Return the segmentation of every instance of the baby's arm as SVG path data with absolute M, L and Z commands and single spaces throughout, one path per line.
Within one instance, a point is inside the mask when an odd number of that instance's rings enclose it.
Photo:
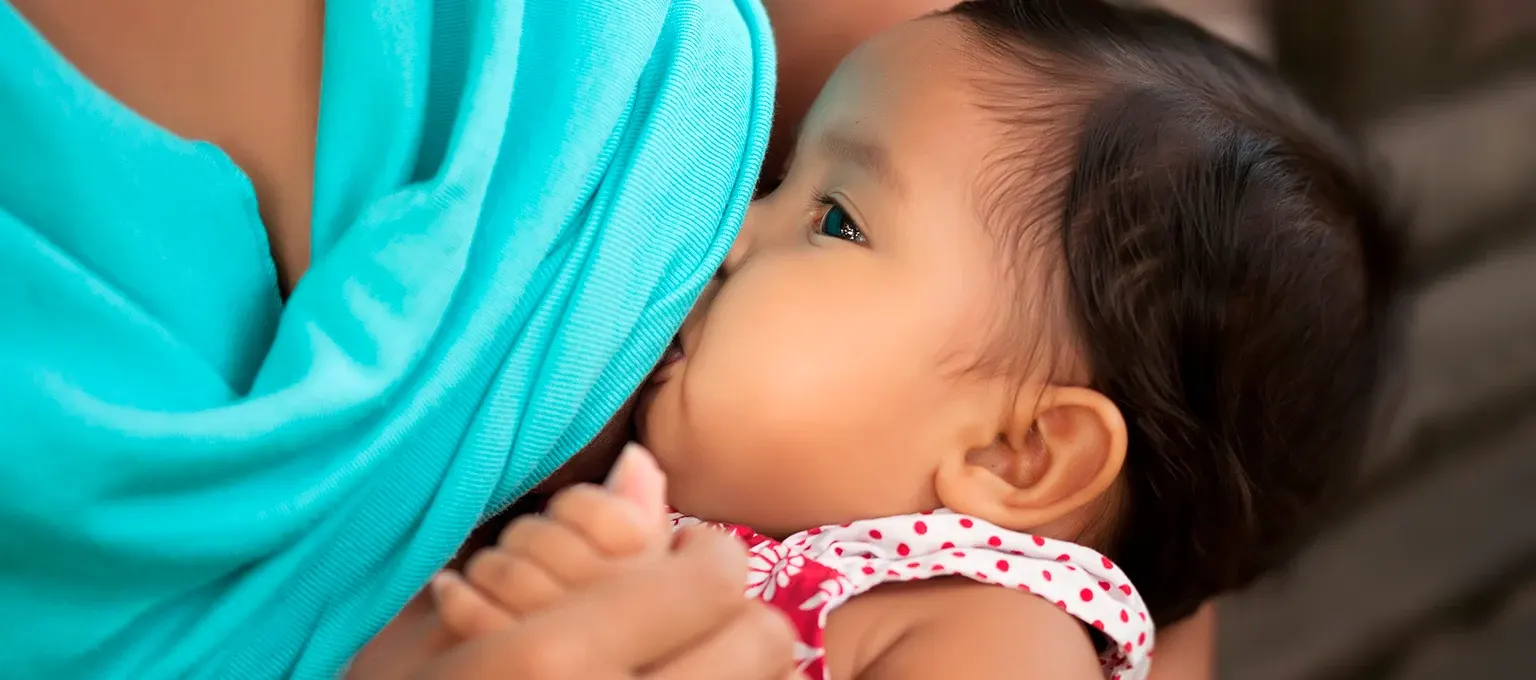
M 1078 622 L 1051 604 L 1028 593 L 955 579 L 916 584 L 885 586 L 854 599 L 831 613 L 826 637 L 827 657 L 832 680 L 926 680 L 931 678 L 1103 680 L 1091 640 Z

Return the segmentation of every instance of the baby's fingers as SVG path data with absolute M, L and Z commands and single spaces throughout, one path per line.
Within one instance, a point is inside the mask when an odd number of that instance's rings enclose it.
M 503 629 L 512 624 L 514 620 L 510 614 L 493 603 L 483 594 L 457 574 L 447 570 L 437 573 L 430 584 L 438 616 L 449 631 L 462 638 L 473 638 Z

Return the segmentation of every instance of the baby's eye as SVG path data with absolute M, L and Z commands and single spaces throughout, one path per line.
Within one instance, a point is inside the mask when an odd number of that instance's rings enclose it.
M 824 235 L 849 241 L 858 244 L 868 243 L 865 235 L 847 213 L 843 207 L 835 202 L 830 202 L 818 225 L 819 232 Z

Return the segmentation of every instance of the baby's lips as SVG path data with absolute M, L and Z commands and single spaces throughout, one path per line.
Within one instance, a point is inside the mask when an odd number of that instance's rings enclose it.
M 658 369 L 668 366 L 683 358 L 685 354 L 679 337 L 675 337 L 663 355 L 658 365 Z

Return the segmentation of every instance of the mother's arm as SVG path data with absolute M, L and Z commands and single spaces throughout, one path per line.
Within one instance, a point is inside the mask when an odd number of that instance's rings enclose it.
M 1207 604 L 1192 617 L 1159 632 L 1156 661 L 1153 665 L 1150 680 L 1211 680 L 1214 676 L 1215 605 Z

